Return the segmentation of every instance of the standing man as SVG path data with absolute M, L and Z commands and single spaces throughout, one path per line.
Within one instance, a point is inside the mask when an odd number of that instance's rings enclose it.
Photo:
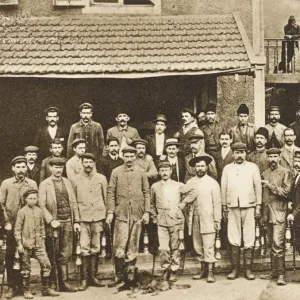
M 116 137 L 112 137 L 107 140 L 107 143 L 108 155 L 103 157 L 98 160 L 96 165 L 97 169 L 97 171 L 105 176 L 108 182 L 109 182 L 111 176 L 112 170 L 121 165 L 125 162 L 123 160 L 119 155 L 119 150 L 120 148 L 119 141 Z
M 151 135 L 146 136 L 145 139 L 148 143 L 147 151 L 149 155 L 151 155 L 155 162 L 156 163 L 157 163 L 160 156 L 164 154 L 164 145 L 166 141 L 168 138 L 165 133 L 167 123 L 167 119 L 165 115 L 159 114 L 153 122 L 155 125 L 155 133 Z
M 86 141 L 83 139 L 77 139 L 72 142 L 73 151 L 75 152 L 74 156 L 69 159 L 66 164 L 66 170 L 67 176 L 69 180 L 73 179 L 76 175 L 80 174 L 82 170 L 82 162 L 81 158 L 84 153 L 86 153 Z
M 52 287 L 55 282 L 55 271 L 53 266 L 57 265 L 59 288 L 60 291 L 69 292 L 76 292 L 78 289 L 72 286 L 67 283 L 67 265 L 72 256 L 73 236 L 73 231 L 80 231 L 80 221 L 78 207 L 71 183 L 70 181 L 62 176 L 65 163 L 65 160 L 61 158 L 51 158 L 49 162 L 52 175 L 41 183 L 39 189 L 39 195 L 38 204 L 43 211 L 46 228 L 46 250 L 52 266 L 50 277 Z M 56 249 L 53 249 L 53 240 L 54 231 L 58 234 Z M 54 261 L 54 255 L 56 258 L 56 264 Z
M 71 158 L 73 154 L 73 141 L 76 139 L 84 139 L 86 142 L 86 151 L 93 154 L 97 159 L 102 155 L 104 146 L 104 137 L 102 128 L 100 124 L 92 120 L 93 112 L 93 106 L 89 103 L 84 103 L 79 106 L 79 111 L 81 120 L 78 122 L 72 125 L 70 131 L 68 140 L 67 153 L 67 157 Z
M 283 133 L 284 137 L 284 145 L 281 149 L 281 158 L 280 162 L 281 166 L 282 166 L 287 169 L 294 175 L 293 163 L 294 155 L 295 151 L 300 151 L 300 148 L 296 147 L 294 143 L 296 136 L 293 129 L 289 128 L 286 128 Z
M 244 255 L 245 277 L 249 280 L 253 280 L 256 278 L 252 272 L 255 236 L 255 217 L 260 217 L 261 206 L 262 202 L 262 189 L 259 168 L 253 163 L 246 161 L 246 154 L 247 148 L 245 144 L 239 142 L 232 145 L 234 159 L 233 163 L 229 164 L 224 168 L 221 181 L 222 205 L 224 218 L 228 218 L 228 240 L 231 246 L 231 260 L 232 270 L 227 279 L 235 279 L 238 277 L 240 268 L 240 248 L 243 238 L 244 248 Z
M 249 109 L 246 104 L 241 104 L 237 110 L 237 114 L 238 118 L 239 121 L 237 125 L 233 127 L 230 131 L 232 135 L 233 141 L 233 143 L 240 142 L 246 144 L 247 149 L 247 153 L 251 152 L 255 149 L 254 136 L 256 129 L 255 130 L 255 125 L 249 122 L 248 123 L 249 117 Z
M 4 215 L 5 223 L 5 230 L 7 230 L 7 248 L 5 260 L 7 275 L 7 280 L 8 290 L 5 296 L 8 300 L 12 298 L 17 294 L 17 288 L 22 289 L 22 280 L 20 273 L 13 269 L 15 251 L 17 247 L 14 236 L 14 228 L 18 211 L 25 205 L 23 196 L 26 191 L 30 189 L 37 189 L 37 185 L 36 182 L 30 179 L 25 176 L 27 169 L 27 159 L 23 156 L 16 156 L 11 162 L 12 169 L 14 176 L 3 181 L 0 188 L 0 201 Z
M 103 286 L 96 277 L 98 269 L 98 255 L 100 252 L 100 244 L 101 236 L 104 231 L 104 226 L 106 215 L 106 206 L 107 180 L 103 175 L 96 172 L 95 167 L 96 157 L 92 154 L 86 153 L 82 155 L 82 161 L 83 169 L 82 173 L 73 178 L 72 182 L 79 209 L 81 232 L 80 239 L 82 260 L 81 273 L 81 283 L 78 289 L 82 291 L 87 289 L 89 277 L 92 286 L 100 287 Z
M 292 176 L 288 170 L 279 165 L 281 151 L 277 148 L 270 148 L 267 152 L 270 167 L 262 173 L 263 196 L 262 217 L 264 224 L 266 224 L 268 240 L 272 241 L 272 245 L 270 254 L 271 260 L 271 268 L 272 272 L 270 276 L 262 276 L 261 279 L 270 279 L 277 278 L 277 285 L 286 285 L 285 274 L 285 237 L 286 217 L 288 196 L 290 191 Z
M 203 110 L 199 111 L 197 118 L 197 123 L 199 128 L 201 129 L 206 123 L 207 122 L 206 115 L 205 111 L 201 111 Z
M 116 115 L 116 120 L 118 124 L 107 131 L 107 140 L 110 138 L 115 137 L 118 139 L 120 147 L 120 155 L 122 158 L 122 149 L 127 146 L 132 144 L 133 140 L 141 138 L 140 137 L 137 130 L 137 129 L 132 127 L 128 125 L 130 118 L 124 109 L 119 108 Z
M 201 130 L 203 131 L 204 136 L 205 148 L 205 152 L 207 153 L 216 159 L 216 156 L 220 146 L 219 141 L 219 136 L 222 131 L 223 133 L 223 130 L 218 121 L 217 122 L 216 106 L 214 103 L 210 103 L 207 105 L 206 112 L 206 118 L 207 122 L 206 124 L 202 126 Z
M 206 155 L 200 156 L 194 158 L 189 161 L 189 165 L 194 168 L 195 168 L 196 176 L 189 180 L 186 185 L 186 191 L 193 191 L 194 196 L 189 196 L 184 199 L 178 206 L 183 210 L 187 204 L 196 201 L 192 234 L 194 248 L 198 256 L 201 263 L 201 273 L 192 278 L 198 280 L 198 279 L 207 278 L 207 282 L 211 283 L 215 281 L 214 276 L 215 254 L 215 233 L 220 230 L 220 226 L 222 214 L 221 203 L 221 196 L 220 187 L 216 180 L 207 175 L 208 167 L 212 161 L 212 157 Z
M 181 113 L 181 115 L 183 126 L 180 130 L 180 131 L 174 134 L 174 138 L 177 138 L 179 142 L 182 146 L 180 147 L 179 154 L 181 156 L 185 156 L 191 153 L 191 150 L 189 142 L 189 138 L 194 135 L 196 134 L 201 135 L 203 135 L 203 132 L 199 129 L 195 118 L 196 118 L 195 113 L 191 110 L 187 108 L 184 108 Z M 204 144 L 203 142 L 203 152 L 204 150 Z
M 293 129 L 295 133 L 296 137 L 295 144 L 297 147 L 300 147 L 300 103 L 297 103 L 296 110 L 296 118 L 295 122 L 294 122 L 288 126 L 288 127 Z
M 50 107 L 45 110 L 45 112 L 46 120 L 48 124 L 46 127 L 39 129 L 37 133 L 34 141 L 34 145 L 36 145 L 39 149 L 39 159 L 42 160 L 50 155 L 49 150 L 51 142 L 56 138 L 59 138 L 63 145 L 65 145 L 66 139 L 66 133 L 64 129 L 62 127 L 58 126 L 59 116 L 59 109 L 55 107 Z
M 40 165 L 37 163 L 38 155 L 39 148 L 35 146 L 28 146 L 24 148 L 24 157 L 26 158 L 27 162 L 27 171 L 26 176 L 31 179 L 34 180 L 39 186 L 40 178 Z
M 40 173 L 40 182 L 41 182 L 52 175 L 52 173 L 50 169 L 49 160 L 54 157 L 58 157 L 65 158 L 62 156 L 63 148 L 64 150 L 63 145 L 59 138 L 55 138 L 51 143 L 50 147 L 50 151 L 52 155 L 44 159 L 42 162 Z M 63 175 L 65 178 L 65 169 Z
M 255 140 L 254 138 L 256 149 L 247 156 L 247 160 L 250 162 L 254 163 L 259 167 L 260 173 L 260 174 L 264 171 L 269 168 L 269 164 L 266 147 L 267 142 L 269 137 L 267 128 L 261 127 L 256 131 L 255 136 Z
M 189 165 L 189 161 L 194 157 L 208 155 L 206 156 L 211 156 L 204 152 L 203 148 L 204 142 L 204 138 L 203 134 L 198 134 L 200 135 L 194 135 L 189 138 L 190 146 L 192 153 L 191 153 L 185 157 L 185 164 L 186 170 L 185 179 L 184 181 L 186 182 L 197 174 L 194 168 Z M 216 164 L 213 158 L 211 162 L 208 166 L 208 175 L 217 180 L 218 176 L 216 166 Z
M 106 222 L 110 225 L 115 217 L 114 236 L 114 249 L 116 276 L 115 280 L 117 283 L 121 281 L 125 266 L 135 266 L 138 252 L 139 242 L 142 227 L 142 223 L 148 224 L 149 220 L 150 206 L 150 198 L 148 178 L 144 170 L 134 163 L 136 156 L 136 149 L 130 146 L 126 146 L 123 150 L 124 165 L 120 166 L 113 170 L 109 184 L 107 198 L 107 207 L 108 213 Z
M 268 148 L 279 148 L 283 147 L 284 143 L 284 131 L 287 127 L 284 125 L 279 123 L 280 117 L 280 111 L 278 106 L 271 106 L 269 109 L 268 119 L 269 117 L 269 123 L 265 126 L 269 132 L 269 143 Z
M 158 173 L 152 157 L 150 155 L 146 154 L 146 147 L 148 144 L 146 140 L 141 139 L 137 139 L 132 142 L 132 144 L 136 149 L 136 159 L 135 163 L 139 166 L 145 171 L 147 176 L 149 180 L 149 182 L 153 182 L 157 177 Z

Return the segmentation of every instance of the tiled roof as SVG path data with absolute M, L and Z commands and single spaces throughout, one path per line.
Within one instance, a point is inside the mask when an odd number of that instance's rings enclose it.
M 109 17 L 97 16 L 92 18 L 84 16 L 76 17 L 7 19 L 4 24 L 0 24 L 0 75 L 26 74 L 30 75 L 65 74 L 106 74 L 145 73 L 200 72 L 214 72 L 252 67 L 240 32 L 235 19 L 232 15 L 202 16 L 187 16 Z

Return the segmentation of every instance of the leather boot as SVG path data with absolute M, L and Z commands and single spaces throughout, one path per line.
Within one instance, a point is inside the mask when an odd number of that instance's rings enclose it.
M 13 287 L 8 287 L 8 289 L 5 295 L 6 300 L 7 299 L 11 299 L 17 295 L 17 293 L 16 289 L 12 288 Z
M 29 276 L 25 277 L 24 275 L 23 280 L 23 288 L 24 298 L 27 299 L 33 299 L 33 295 L 31 293 L 29 289 L 29 284 L 30 278 Z
M 164 270 L 163 269 L 162 279 L 166 281 L 169 281 L 170 275 L 170 269 L 168 268 Z
M 255 279 L 255 275 L 252 273 L 253 257 L 254 253 L 254 249 L 252 248 L 246 248 L 248 249 L 244 249 L 244 271 L 245 277 L 249 280 L 253 280 Z
M 115 257 L 115 271 L 116 275 L 115 280 L 115 284 L 118 284 L 124 281 L 124 271 L 125 263 L 124 258 L 119 258 Z
M 90 282 L 91 286 L 100 287 L 104 287 L 105 285 L 100 282 L 97 278 L 98 264 L 98 256 L 96 255 L 91 255 L 90 258 Z
M 41 277 L 42 283 L 42 296 L 47 296 L 56 297 L 60 295 L 59 293 L 54 290 L 50 288 L 50 278 L 49 276 L 43 277 L 43 276 Z
M 88 285 L 87 283 L 88 279 L 88 274 L 89 260 L 89 256 L 82 256 L 81 261 L 82 259 L 82 263 L 80 267 L 81 273 L 81 277 L 80 284 L 78 288 L 79 291 L 83 291 L 87 289 Z
M 274 279 L 278 277 L 277 270 L 277 260 L 273 253 L 271 251 L 270 255 L 271 271 L 271 273 L 267 275 L 262 275 L 261 274 L 260 279 L 269 280 Z
M 170 274 L 169 281 L 172 282 L 176 282 L 177 280 L 176 271 L 174 271 L 170 270 Z
M 67 283 L 67 266 L 65 265 L 60 265 L 58 268 L 60 287 L 60 291 L 67 292 L 77 292 L 77 288 L 74 287 Z
M 207 277 L 208 273 L 208 271 L 207 264 L 203 261 L 201 261 L 201 270 L 200 274 L 196 275 L 193 276 L 194 281 L 195 280 L 199 280 Z
M 282 286 L 287 284 L 285 277 L 285 256 L 281 256 L 283 257 L 277 257 L 277 261 L 278 275 L 277 285 Z
M 214 269 L 215 263 L 208 263 L 208 271 L 207 282 L 209 283 L 211 283 L 215 282 L 214 273 Z
M 236 279 L 239 275 L 240 269 L 240 248 L 239 246 L 235 246 L 231 245 L 231 249 L 230 254 L 232 270 L 230 274 L 226 277 L 231 280 L 232 280 Z

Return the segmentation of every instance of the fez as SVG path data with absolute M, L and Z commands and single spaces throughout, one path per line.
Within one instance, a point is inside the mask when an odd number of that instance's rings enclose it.
M 128 110 L 126 108 L 122 107 L 118 107 L 116 110 L 116 117 L 117 117 L 121 114 L 126 114 L 128 117 Z
M 237 111 L 237 115 L 241 114 L 245 114 L 249 115 L 249 109 L 246 104 L 242 104 L 238 107 Z
M 79 111 L 82 111 L 82 109 L 92 109 L 93 111 L 93 105 L 89 103 L 84 103 L 79 106 Z
M 271 148 L 266 151 L 267 155 L 270 155 L 275 154 L 280 155 L 281 154 L 281 150 L 277 148 Z
M 232 143 L 231 147 L 233 151 L 236 150 L 242 150 L 246 151 L 247 149 L 247 148 L 246 144 L 245 144 L 241 142 L 237 142 L 233 144 Z
M 28 146 L 24 148 L 24 152 L 26 153 L 31 152 L 35 152 L 35 153 L 39 151 L 39 148 L 36 146 Z
M 136 153 L 136 149 L 135 148 L 130 146 L 127 146 L 123 148 L 122 151 L 124 153 Z
M 91 153 L 84 153 L 81 157 L 83 161 L 84 158 L 88 159 L 92 159 L 95 163 L 96 160 L 96 157 Z
M 169 146 L 174 145 L 179 146 L 182 144 L 180 143 L 179 143 L 177 138 L 171 138 L 167 139 L 165 144 L 164 147 L 167 148 Z
M 50 107 L 48 108 L 43 112 L 47 115 L 49 112 L 55 112 L 59 113 L 59 109 L 56 107 Z
M 158 169 L 163 168 L 170 168 L 171 166 L 170 162 L 166 161 L 161 161 L 158 166 Z
M 255 135 L 261 135 L 265 137 L 267 141 L 269 138 L 269 134 L 268 130 L 264 127 L 259 127 L 257 131 L 256 130 Z
M 165 115 L 161 114 L 159 114 L 155 117 L 157 118 L 153 120 L 152 123 L 163 122 L 166 124 L 167 123 L 167 119 Z
M 15 157 L 11 162 L 12 167 L 13 166 L 18 163 L 22 163 L 23 162 L 27 164 L 27 159 L 23 156 L 19 156 Z
M 86 140 L 81 138 L 77 139 L 75 139 L 72 143 L 72 147 L 74 148 L 75 147 L 79 144 L 81 143 L 85 143 L 86 145 Z
M 197 134 L 193 135 L 187 139 L 189 139 L 189 143 L 190 142 L 193 143 L 191 142 L 196 142 L 204 138 L 204 136 L 200 134 Z
M 51 166 L 55 165 L 60 166 L 64 166 L 66 164 L 66 160 L 64 158 L 56 157 L 52 157 L 49 161 L 49 165 Z
M 194 112 L 190 109 L 186 108 L 185 108 L 180 112 L 183 113 L 188 113 L 193 117 L 195 118 L 196 116 Z
M 205 161 L 206 165 L 208 165 L 212 162 L 212 158 L 211 157 L 206 155 L 201 155 L 203 156 L 198 156 L 193 158 L 189 161 L 189 165 L 192 167 L 195 167 L 196 163 L 200 162 L 201 161 Z
M 31 194 L 38 194 L 38 190 L 36 189 L 29 189 L 23 194 L 23 198 L 25 199 Z
M 147 146 L 148 144 L 149 143 L 145 140 L 141 139 L 135 139 L 134 141 L 133 139 L 132 145 L 135 146 L 138 144 L 141 144 Z
M 206 113 L 211 112 L 217 113 L 216 112 L 216 104 L 212 103 L 208 103 L 206 109 Z

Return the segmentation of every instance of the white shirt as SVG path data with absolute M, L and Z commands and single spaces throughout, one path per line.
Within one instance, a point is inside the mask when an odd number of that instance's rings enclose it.
M 225 159 L 225 158 L 230 151 L 230 147 L 224 148 L 222 146 L 221 150 L 221 154 L 223 159 Z
M 287 146 L 289 145 L 285 144 L 285 148 L 290 151 L 293 152 L 295 147 L 294 143 L 292 146 Z
M 57 125 L 53 127 L 49 126 L 48 129 L 49 134 L 54 141 L 55 135 L 56 137 Z
M 33 170 L 34 166 L 34 164 L 30 164 L 28 163 L 27 165 L 28 169 Z
M 155 136 L 156 142 L 156 154 L 157 156 L 161 156 L 163 154 L 164 144 L 165 135 L 164 133 L 162 134 L 157 134 L 156 132 Z
M 178 161 L 178 157 L 176 156 L 177 157 L 173 158 L 168 157 L 168 161 L 169 161 L 171 165 L 176 165 L 176 171 L 178 180 L 179 178 L 179 170 Z
M 114 156 L 109 153 L 109 155 L 112 159 L 113 160 L 117 160 L 118 159 L 118 155 L 116 155 Z

